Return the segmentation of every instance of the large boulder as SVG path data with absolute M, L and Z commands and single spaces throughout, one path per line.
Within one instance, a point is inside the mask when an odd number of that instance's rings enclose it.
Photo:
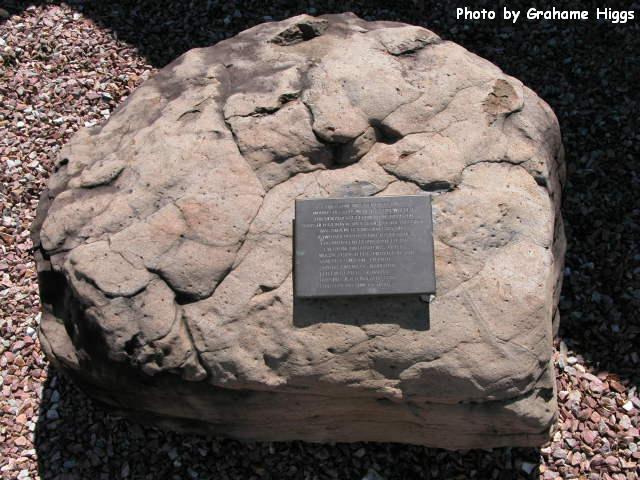
M 315 17 L 305 15 L 257 26 L 215 46 L 187 52 L 138 88 L 104 125 L 79 131 L 61 152 L 33 228 L 44 313 L 39 337 L 50 360 L 93 396 L 120 410 L 164 426 L 260 440 L 391 441 L 455 448 L 540 444 L 546 440 L 557 411 L 551 354 L 564 250 L 560 206 L 563 158 L 558 122 L 549 107 L 522 83 L 481 58 L 423 28 L 390 22 L 366 22 L 350 14 Z M 295 198 L 396 195 L 401 194 L 433 195 L 437 294 L 428 306 L 413 297 L 294 301 L 292 290 L 292 223 Z

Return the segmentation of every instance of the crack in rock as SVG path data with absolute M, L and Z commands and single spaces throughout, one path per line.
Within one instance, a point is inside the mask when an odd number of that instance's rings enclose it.
M 310 40 L 321 35 L 325 32 L 329 25 L 328 21 L 321 19 L 315 19 L 312 17 L 307 17 L 309 18 L 295 23 L 278 34 L 271 40 L 271 43 L 282 46 L 289 46 Z

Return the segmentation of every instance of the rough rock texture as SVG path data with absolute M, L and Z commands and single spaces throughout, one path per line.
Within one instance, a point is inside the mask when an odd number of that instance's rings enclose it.
M 44 311 L 39 337 L 50 359 L 96 397 L 118 409 L 159 424 L 254 439 L 332 441 L 393 441 L 453 448 L 536 445 L 546 440 L 557 409 L 550 360 L 565 243 L 559 209 L 564 170 L 559 128 L 553 112 L 533 92 L 486 61 L 424 29 L 391 22 L 365 22 L 350 14 L 318 17 L 303 16 L 255 27 L 213 47 L 189 51 L 139 88 L 103 126 L 79 132 L 61 153 L 33 229 Z M 433 194 L 438 292 L 429 308 L 413 298 L 294 302 L 292 292 L 292 222 L 294 198 L 333 196 Z

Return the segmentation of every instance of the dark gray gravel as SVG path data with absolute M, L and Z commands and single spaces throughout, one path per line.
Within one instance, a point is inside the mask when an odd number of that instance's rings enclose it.
M 624 25 L 603 22 L 521 21 L 515 26 L 499 21 L 456 22 L 456 2 L 299 1 L 93 1 L 79 2 L 3 2 L 0 9 L 0 327 L 0 477 L 4 479 L 190 479 L 337 478 L 342 479 L 381 478 L 504 479 L 533 478 L 638 479 L 640 406 L 637 392 L 640 376 L 640 203 L 640 152 L 639 97 L 636 83 L 640 78 L 640 2 L 623 5 L 636 11 L 637 19 Z M 389 19 L 421 24 L 489 59 L 530 86 L 552 106 L 561 121 L 569 173 L 563 209 L 569 243 L 561 308 L 562 324 L 556 355 L 560 416 L 554 438 L 542 449 L 505 449 L 456 453 L 394 444 L 316 445 L 298 443 L 252 444 L 167 433 L 116 418 L 79 392 L 70 382 L 49 369 L 36 337 L 39 304 L 28 230 L 54 154 L 79 126 L 100 122 L 148 75 L 190 48 L 209 45 L 258 23 L 304 13 L 318 14 L 351 10 L 368 19 Z M 593 12 L 605 5 L 590 1 L 573 4 Z M 525 10 L 534 5 L 512 0 L 508 8 Z M 496 8 L 492 2 L 478 2 L 476 8 Z

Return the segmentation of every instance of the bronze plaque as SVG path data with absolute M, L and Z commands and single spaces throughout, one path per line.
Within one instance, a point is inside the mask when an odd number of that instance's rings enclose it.
M 295 296 L 299 298 L 338 297 L 343 296 L 429 294 L 435 293 L 434 256 L 432 230 L 431 197 L 427 195 L 401 196 L 296 200 L 294 232 L 295 267 L 294 274 Z

